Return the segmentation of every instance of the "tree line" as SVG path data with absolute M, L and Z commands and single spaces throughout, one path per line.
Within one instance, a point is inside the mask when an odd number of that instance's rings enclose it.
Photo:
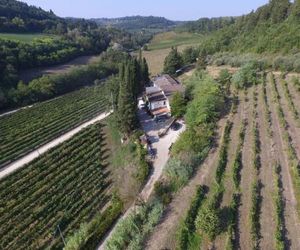
M 110 51 L 103 53 L 98 62 L 85 66 L 77 67 L 66 73 L 54 75 L 46 75 L 33 80 L 27 84 L 19 82 L 16 87 L 12 87 L 6 91 L 0 90 L 0 110 L 26 105 L 37 102 L 44 101 L 49 99 L 69 92 L 75 90 L 84 86 L 93 84 L 97 79 L 101 79 L 107 77 L 112 74 L 116 74 L 118 71 L 118 62 L 125 60 L 128 56 L 128 53 L 118 52 L 110 50 Z
M 150 81 L 149 77 L 149 73 L 148 66 L 146 59 L 142 57 L 141 50 L 138 58 L 129 57 L 124 61 L 120 64 L 118 77 L 114 78 L 114 83 L 110 85 L 110 90 L 113 100 L 113 105 L 116 112 L 116 118 L 118 122 L 119 130 L 126 136 L 130 135 L 138 126 L 137 111 L 137 100 L 139 96 L 143 93 L 146 84 Z

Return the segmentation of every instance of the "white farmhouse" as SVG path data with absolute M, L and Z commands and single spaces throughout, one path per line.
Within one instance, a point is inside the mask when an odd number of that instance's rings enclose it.
M 146 99 L 148 103 L 148 108 L 152 114 L 153 116 L 157 117 L 163 115 L 171 115 L 171 109 L 170 105 L 171 99 L 173 94 L 177 92 L 184 92 L 184 88 L 180 83 L 170 76 L 165 74 L 165 75 L 158 76 L 152 79 L 153 86 L 149 87 L 146 88 Z

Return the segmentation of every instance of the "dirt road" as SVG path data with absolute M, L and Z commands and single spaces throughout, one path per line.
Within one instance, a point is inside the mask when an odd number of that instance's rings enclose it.
M 77 66 L 81 66 L 89 64 L 95 61 L 100 57 L 98 56 L 81 56 L 68 62 L 63 64 L 45 67 L 35 68 L 21 71 L 19 76 L 20 80 L 24 81 L 26 83 L 34 79 L 43 75 L 55 74 L 64 73 L 70 71 L 73 67 Z
M 87 122 L 86 122 L 72 130 L 59 137 L 28 154 L 16 161 L 8 165 L 4 168 L 0 170 L 0 180 L 6 176 L 21 168 L 26 164 L 30 162 L 52 148 L 60 144 L 69 139 L 76 134 L 82 130 L 90 125 L 102 120 L 109 116 L 112 112 L 111 110 L 110 112 L 104 113 L 98 116 Z
M 144 201 L 148 200 L 154 188 L 155 182 L 159 180 L 163 172 L 164 167 L 167 162 L 169 158 L 169 147 L 177 140 L 179 136 L 185 129 L 185 124 L 181 123 L 181 127 L 178 131 L 169 130 L 167 134 L 163 138 L 159 138 L 157 134 L 159 130 L 163 128 L 166 124 L 158 124 L 149 117 L 145 111 L 139 109 L 139 118 L 143 129 L 148 136 L 151 142 L 153 150 L 156 152 L 156 157 L 153 163 L 153 172 L 150 177 L 147 183 L 144 187 L 139 196 L 139 198 L 143 199 Z M 114 227 L 107 236 L 104 241 L 99 244 L 98 250 L 104 250 L 106 243 L 110 238 L 114 232 L 119 221 L 127 217 L 130 213 L 132 211 L 137 207 L 134 203 L 119 220 Z

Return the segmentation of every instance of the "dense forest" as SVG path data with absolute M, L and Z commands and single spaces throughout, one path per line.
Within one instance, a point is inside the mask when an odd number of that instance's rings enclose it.
M 176 27 L 176 30 L 180 32 L 183 31 L 192 32 L 203 33 L 207 33 L 215 31 L 223 28 L 235 23 L 236 19 L 235 17 L 220 17 L 218 18 L 200 18 L 199 20 L 195 21 L 184 22 Z
M 300 16 L 300 1 L 296 0 L 293 4 L 288 0 L 271 0 L 269 3 L 246 15 L 230 19 L 227 24 L 224 18 L 217 21 L 214 19 L 210 19 L 205 22 L 201 19 L 191 24 L 184 26 L 186 31 L 201 32 L 212 30 L 213 32 L 208 35 L 204 40 L 201 47 L 204 54 L 213 54 L 222 51 L 231 51 L 243 53 L 249 52 L 256 53 L 295 53 L 299 51 L 300 45 L 300 38 L 299 36 L 300 24 L 299 20 Z
M 144 29 L 151 30 L 165 30 L 171 28 L 172 28 L 178 24 L 179 22 L 172 21 L 167 19 L 163 17 L 147 16 L 148 17 L 140 16 L 128 16 L 130 17 L 114 18 L 106 18 L 90 19 L 98 24 L 104 26 L 110 26 L 115 28 L 122 29 L 129 31 L 135 31 Z

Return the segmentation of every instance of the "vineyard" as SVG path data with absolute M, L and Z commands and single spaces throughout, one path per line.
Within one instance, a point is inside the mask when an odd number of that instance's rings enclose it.
M 96 223 L 97 239 L 106 233 L 107 228 L 112 224 L 121 211 L 121 207 L 115 208 L 107 207 L 110 202 L 110 191 L 112 183 L 107 161 L 108 153 L 102 124 L 98 123 L 86 128 L 69 140 L 39 157 L 22 169 L 1 181 L 0 186 L 0 232 L 1 238 L 0 249 L 46 249 L 62 249 L 63 242 L 60 236 L 60 231 L 65 239 L 73 235 L 79 228 L 83 222 L 88 222 L 105 209 L 110 209 L 106 214 L 102 223 L 103 218 L 98 218 Z M 90 90 L 85 90 L 82 94 Z M 102 230 L 102 226 L 106 228 Z
M 10 162 L 22 156 L 73 128 L 103 112 L 106 107 L 104 97 L 103 86 L 94 86 L 96 87 L 85 88 L 83 89 L 53 100 L 37 104 L 30 108 L 24 109 L 10 115 L 4 116 L 0 118 L 0 168 L 3 167 Z
M 218 132 L 219 136 L 217 147 L 213 150 L 190 183 L 171 203 L 171 207 L 179 206 L 179 200 L 186 199 L 182 195 L 187 195 L 185 189 L 191 191 L 193 186 L 194 195 L 187 205 L 183 205 L 180 214 L 171 211 L 156 229 L 147 244 L 147 249 L 154 249 L 158 246 L 173 249 L 263 249 L 300 249 L 300 126 L 299 122 L 300 102 L 299 80 L 293 76 L 259 72 L 254 83 L 244 88 L 239 88 L 232 86 L 232 97 L 234 101 L 230 113 L 220 120 Z M 172 225 L 171 220 L 177 225 L 177 229 Z M 153 244 L 152 239 L 158 240 Z M 179 226 L 178 221 L 183 221 Z

